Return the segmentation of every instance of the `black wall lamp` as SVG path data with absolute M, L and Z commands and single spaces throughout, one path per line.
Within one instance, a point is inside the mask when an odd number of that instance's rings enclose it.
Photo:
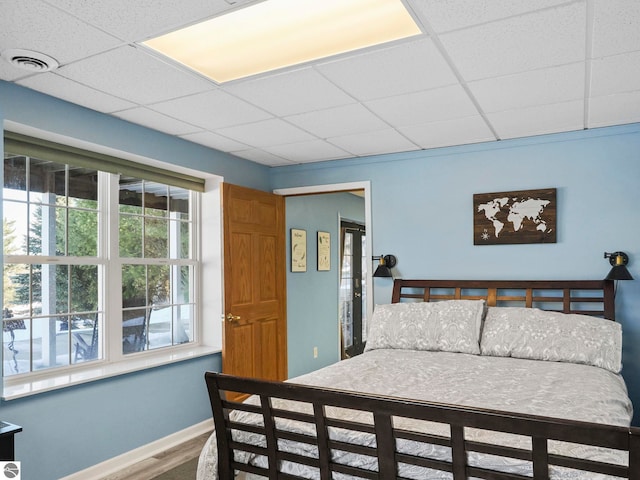
M 397 258 L 393 255 L 382 255 L 380 256 L 373 256 L 372 259 L 375 260 L 379 260 L 379 264 L 372 277 L 394 277 L 391 270 L 397 263 Z
M 611 253 L 604 252 L 604 259 L 608 259 L 612 267 L 605 280 L 633 280 L 632 276 L 626 267 L 628 263 L 629 259 L 626 253 L 619 251 Z

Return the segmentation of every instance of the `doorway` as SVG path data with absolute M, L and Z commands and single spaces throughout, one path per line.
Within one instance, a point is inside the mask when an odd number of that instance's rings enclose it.
M 341 333 L 341 359 L 351 358 L 362 353 L 366 342 L 367 322 L 367 285 L 366 281 L 368 268 L 366 253 L 366 245 L 367 241 L 365 225 L 359 223 L 341 220 L 341 261 L 339 295 L 339 313 Z
M 287 232 L 292 228 L 303 229 L 307 231 L 308 263 L 306 272 L 293 272 L 287 265 L 287 315 L 291 320 L 288 324 L 289 377 L 301 375 L 341 360 L 342 348 L 339 314 L 340 254 L 340 220 L 345 219 L 364 224 L 366 231 L 371 232 L 371 187 L 368 181 L 278 189 L 273 192 L 285 196 Z M 316 236 L 319 231 L 330 233 L 331 264 L 329 270 L 318 270 L 316 264 Z M 365 290 L 370 293 L 364 299 L 362 310 L 370 314 L 373 309 L 373 296 L 371 292 L 371 271 L 370 267 L 363 275 Z M 372 256 L 370 233 L 365 251 L 367 255 Z

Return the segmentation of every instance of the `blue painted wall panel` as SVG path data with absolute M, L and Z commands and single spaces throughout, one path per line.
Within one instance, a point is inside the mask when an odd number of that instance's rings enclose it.
M 212 416 L 204 379 L 204 371 L 221 371 L 221 356 L 217 354 L 196 359 L 24 398 L 0 403 L 0 418 L 22 426 L 24 431 L 15 436 L 16 459 L 21 461 L 23 479 L 56 480 L 201 422 Z

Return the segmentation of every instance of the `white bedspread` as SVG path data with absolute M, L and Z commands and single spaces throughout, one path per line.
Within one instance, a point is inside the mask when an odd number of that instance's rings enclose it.
M 601 368 L 576 364 L 452 353 L 404 350 L 374 350 L 291 380 L 298 383 L 411 398 L 444 403 L 493 409 L 614 425 L 629 426 L 632 415 L 632 409 L 624 382 L 620 376 Z M 612 463 L 626 463 L 626 453 L 566 444 L 551 444 L 550 450 L 578 457 L 589 456 L 595 459 Z M 505 459 L 470 453 L 469 464 L 491 466 L 502 470 L 531 475 L 531 466 L 528 462 Z M 216 480 L 216 437 L 212 436 L 201 452 L 197 480 Z M 467 429 L 467 438 L 504 443 L 514 446 L 526 446 L 525 439 L 506 435 L 488 437 L 489 433 Z M 605 476 L 554 468 L 551 476 L 555 479 L 591 479 L 610 478 Z M 450 473 L 430 471 L 426 478 L 425 471 L 407 466 L 402 473 L 410 478 L 451 479 Z M 338 461 L 376 469 L 375 459 L 353 455 Z M 319 478 L 316 473 L 298 465 L 288 465 L 291 472 L 311 478 Z M 434 446 L 428 455 L 434 458 L 447 458 L 450 454 L 447 448 Z M 435 433 L 449 435 L 443 425 L 431 424 L 419 427 Z M 357 440 L 365 444 L 375 444 L 375 439 L 362 434 L 364 438 Z M 310 455 L 314 454 L 310 447 L 295 445 Z M 411 451 L 413 446 L 409 442 L 401 449 Z

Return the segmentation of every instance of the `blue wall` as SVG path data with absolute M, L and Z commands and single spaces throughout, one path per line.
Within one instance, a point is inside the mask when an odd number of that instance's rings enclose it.
M 623 373 L 636 408 L 635 424 L 640 424 L 640 205 L 640 124 L 623 126 L 391 155 L 277 168 L 272 171 L 272 188 L 283 188 L 371 180 L 372 202 L 372 226 L 370 234 L 373 251 L 393 253 L 398 257 L 397 275 L 404 278 L 533 279 L 600 279 L 607 274 L 610 267 L 602 252 L 621 250 L 630 255 L 629 270 L 637 280 L 620 282 L 617 297 L 617 318 L 624 328 Z M 473 246 L 472 194 L 542 188 L 557 188 L 558 211 L 557 215 L 558 239 L 556 244 Z M 374 303 L 390 302 L 391 282 L 385 279 L 374 279 Z M 289 345 L 302 342 L 303 338 L 290 332 Z
M 332 193 L 326 194 L 286 197 L 286 216 L 287 232 L 292 228 L 304 229 L 307 233 L 307 272 L 294 272 L 288 266 L 287 273 L 287 305 L 289 377 L 294 377 L 336 362 L 340 358 L 339 345 L 338 312 L 339 278 L 339 217 L 364 223 L 365 207 L 363 198 L 347 193 Z M 329 232 L 331 236 L 331 271 L 317 271 L 317 231 Z M 290 235 L 287 233 L 287 264 L 290 265 Z M 318 347 L 318 358 L 313 357 L 313 347 Z
M 0 418 L 23 427 L 23 431 L 15 436 L 16 458 L 22 462 L 22 479 L 54 480 L 66 476 L 211 418 L 211 411 L 204 380 L 204 371 L 221 371 L 220 355 L 214 355 L 130 374 L 0 403 Z

